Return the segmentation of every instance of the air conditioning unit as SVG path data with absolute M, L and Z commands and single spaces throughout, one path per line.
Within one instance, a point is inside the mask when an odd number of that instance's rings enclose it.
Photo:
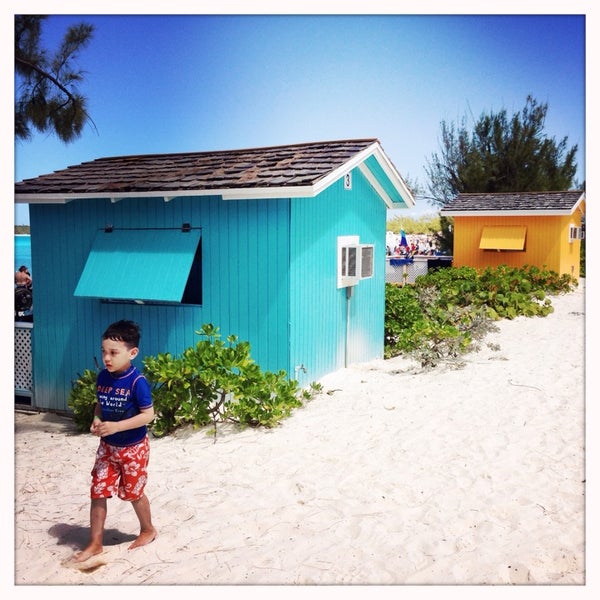
M 584 239 L 584 233 L 582 228 L 577 226 L 571 225 L 569 229 L 569 242 L 571 243 L 575 240 L 580 240 Z
M 374 244 L 360 244 L 358 236 L 342 236 L 338 238 L 338 247 L 337 258 L 338 262 L 337 279 L 337 287 L 339 288 L 357 285 L 361 279 L 372 278 L 374 271 Z
M 360 278 L 363 279 L 370 278 L 373 276 L 374 268 L 374 246 L 371 244 L 360 244 L 360 254 L 361 258 L 360 263 Z

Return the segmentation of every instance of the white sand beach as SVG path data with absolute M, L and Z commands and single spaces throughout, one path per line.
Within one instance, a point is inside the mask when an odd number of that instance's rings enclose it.
M 216 441 L 203 430 L 186 429 L 161 439 L 152 439 L 148 494 L 159 536 L 152 544 L 130 551 L 126 548 L 139 532 L 132 506 L 117 499 L 110 499 L 104 550 L 84 572 L 63 564 L 86 543 L 89 532 L 89 479 L 98 439 L 75 433 L 71 420 L 51 414 L 15 414 L 15 524 L 14 585 L 109 585 L 408 586 L 556 586 L 573 595 L 586 584 L 584 335 L 585 331 L 585 279 L 574 292 L 551 298 L 556 311 L 549 316 L 499 321 L 500 332 L 489 335 L 480 352 L 466 355 L 464 368 L 421 372 L 416 363 L 403 358 L 379 360 L 343 369 L 322 379 L 323 392 L 273 430 L 220 428 Z

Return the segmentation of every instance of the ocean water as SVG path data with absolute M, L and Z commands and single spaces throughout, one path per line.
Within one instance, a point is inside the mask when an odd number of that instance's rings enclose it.
M 33 275 L 31 256 L 31 246 L 30 235 L 15 235 L 14 258 L 15 272 L 22 264 L 28 267 L 30 273 Z

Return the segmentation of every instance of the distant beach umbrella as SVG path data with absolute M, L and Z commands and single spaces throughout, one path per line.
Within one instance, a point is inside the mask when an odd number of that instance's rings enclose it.
M 408 245 L 408 244 L 405 232 L 402 228 L 401 233 L 400 246 L 403 246 L 407 247 Z

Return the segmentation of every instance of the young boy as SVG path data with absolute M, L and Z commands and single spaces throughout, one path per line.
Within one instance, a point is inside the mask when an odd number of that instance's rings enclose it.
M 131 321 L 121 320 L 110 325 L 102 336 L 102 357 L 105 368 L 99 374 L 97 380 L 97 400 L 90 432 L 101 438 L 92 472 L 90 520 L 91 531 L 89 544 L 74 558 L 78 562 L 82 562 L 103 551 L 103 536 L 107 510 L 107 499 L 116 494 L 123 500 L 131 502 L 140 523 L 140 533 L 128 548 L 131 549 L 148 544 L 156 538 L 157 532 L 152 523 L 150 504 L 144 491 L 147 480 L 147 468 L 149 457 L 149 447 L 147 425 L 154 417 L 150 388 L 145 378 L 131 362 L 139 353 L 140 330 L 137 324 Z

